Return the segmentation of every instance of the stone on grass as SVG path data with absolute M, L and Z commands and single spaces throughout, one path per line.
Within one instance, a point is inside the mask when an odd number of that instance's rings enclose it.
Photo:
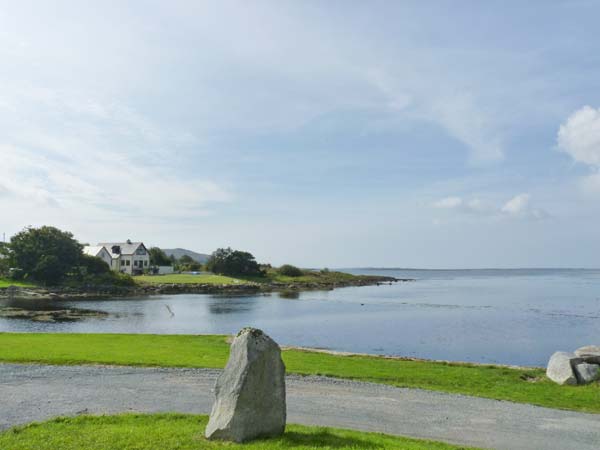
M 578 384 L 587 384 L 599 379 L 600 377 L 600 365 L 596 364 L 590 364 L 583 362 L 584 363 L 575 364 L 573 368 L 577 378 Z
M 218 379 L 215 388 L 216 398 L 205 433 L 207 439 L 213 439 L 242 442 L 261 437 L 280 436 L 285 431 L 286 419 L 285 368 L 281 356 L 281 350 L 275 341 L 258 329 L 246 328 L 240 331 L 231 344 L 230 356 L 224 371 Z
M 586 362 L 592 364 L 600 364 L 600 346 L 594 345 L 589 345 L 580 348 L 575 351 L 575 355 L 581 358 Z
M 575 385 L 578 383 L 577 378 L 573 370 L 573 365 L 583 362 L 583 360 L 572 353 L 559 351 L 554 353 L 551 357 L 548 364 L 546 374 L 548 378 L 557 383 L 562 385 L 566 384 L 571 385 Z

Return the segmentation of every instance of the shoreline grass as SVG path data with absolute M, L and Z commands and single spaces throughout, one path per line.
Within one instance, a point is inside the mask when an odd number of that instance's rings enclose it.
M 143 275 L 135 276 L 134 279 L 137 283 L 148 284 L 200 284 L 223 285 L 243 284 L 248 282 L 244 280 L 226 276 L 210 274 L 200 274 L 196 275 L 188 274 L 169 274 L 165 275 Z
M 25 287 L 36 287 L 35 285 L 30 283 L 19 281 L 14 280 L 6 278 L 0 277 L 0 288 L 5 288 L 10 286 Z
M 288 425 L 283 436 L 269 439 L 260 439 L 240 445 L 224 442 L 206 440 L 203 435 L 208 419 L 206 415 L 178 414 L 127 414 L 108 416 L 82 416 L 71 418 L 62 417 L 45 422 L 31 424 L 10 429 L 0 434 L 0 448 L 15 450 L 58 450 L 109 450 L 134 449 L 139 450 L 172 449 L 185 450 L 242 448 L 252 450 L 313 449 L 319 448 L 340 449 L 393 449 L 416 450 L 434 449 L 445 450 L 457 449 L 465 447 L 432 441 L 367 432 L 331 428 Z
M 144 275 L 134 277 L 135 281 L 142 284 L 219 284 L 223 285 L 240 284 L 264 284 L 275 283 L 294 284 L 319 283 L 330 284 L 350 282 L 362 279 L 369 279 L 369 276 L 354 275 L 342 272 L 333 271 L 321 272 L 305 270 L 301 276 L 294 277 L 282 275 L 275 270 L 269 270 L 265 276 L 238 276 L 236 277 L 203 273 L 195 275 L 189 274 Z
M 413 360 L 388 359 L 375 356 L 343 356 L 311 351 L 290 349 L 282 352 L 288 373 L 303 375 L 319 375 L 385 384 L 400 387 L 416 388 L 538 405 L 553 408 L 595 413 L 600 413 L 600 382 L 584 386 L 559 386 L 546 378 L 543 369 L 512 368 L 500 366 Z M 96 364 L 142 366 L 209 368 L 223 368 L 229 355 L 229 346 L 226 341 L 227 336 L 217 335 L 152 335 L 130 334 L 80 334 L 0 333 L 0 362 L 58 364 L 56 365 Z

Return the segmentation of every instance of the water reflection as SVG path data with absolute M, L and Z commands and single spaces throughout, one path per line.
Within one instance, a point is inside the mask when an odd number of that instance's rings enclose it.
M 208 297 L 208 309 L 211 314 L 215 314 L 222 315 L 220 314 L 244 313 L 248 313 L 257 307 L 259 299 L 255 297 L 235 297 L 213 296 Z

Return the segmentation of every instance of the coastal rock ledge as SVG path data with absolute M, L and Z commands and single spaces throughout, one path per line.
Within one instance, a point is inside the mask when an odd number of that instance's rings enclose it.
M 224 371 L 217 380 L 215 390 L 216 398 L 205 433 L 208 439 L 226 440 L 240 443 L 259 437 L 272 437 L 282 435 L 285 429 L 286 417 L 285 368 L 281 356 L 281 351 L 279 345 L 260 330 L 251 328 L 243 328 L 232 342 L 230 356 Z
M 549 379 L 560 385 L 580 385 L 590 383 L 600 379 L 600 346 L 587 346 L 579 349 L 573 353 L 561 351 L 555 352 L 551 357 L 548 364 L 546 374 Z

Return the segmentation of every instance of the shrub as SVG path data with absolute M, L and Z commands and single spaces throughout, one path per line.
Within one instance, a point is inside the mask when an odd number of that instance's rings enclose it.
M 253 255 L 247 252 L 235 250 L 228 248 L 225 249 L 221 248 L 213 252 L 206 264 L 207 270 L 217 274 L 230 275 L 264 275 L 260 268 Z
M 301 269 L 295 266 L 288 264 L 286 264 L 281 266 L 278 270 L 278 272 L 280 275 L 292 277 L 298 277 L 303 275 L 303 273 Z
M 89 275 L 99 275 L 109 273 L 111 270 L 107 263 L 100 258 L 84 254 L 80 258 L 79 268 L 82 274 Z

